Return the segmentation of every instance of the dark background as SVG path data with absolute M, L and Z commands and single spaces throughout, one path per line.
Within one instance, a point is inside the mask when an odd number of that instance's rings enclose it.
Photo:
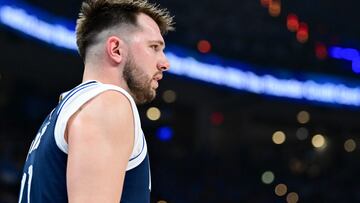
M 139 106 L 143 129 L 147 137 L 152 173 L 152 201 L 157 202 L 161 200 L 171 203 L 210 202 L 224 203 L 243 202 L 255 203 L 270 202 L 287 202 L 287 196 L 276 196 L 274 189 L 280 182 L 287 185 L 287 193 L 296 192 L 300 202 L 360 202 L 359 149 L 349 153 L 344 150 L 344 142 L 351 138 L 358 144 L 360 132 L 358 120 L 360 113 L 359 108 L 308 102 L 251 94 L 172 75 L 167 73 L 161 83 L 157 99 L 150 104 Z M 346 47 L 360 48 L 359 1 L 351 0 L 342 1 L 328 0 L 282 0 L 280 17 L 271 17 L 266 7 L 262 6 L 260 0 L 195 0 L 157 0 L 161 5 L 168 8 L 175 17 L 177 31 L 166 35 L 166 42 L 196 51 L 198 40 L 207 40 L 213 45 L 210 53 L 232 60 L 236 60 L 262 67 L 263 71 L 273 72 L 279 69 L 301 74 L 322 74 L 360 83 L 358 74 L 351 72 L 351 63 L 327 57 L 317 58 L 315 48 L 319 43 L 329 47 L 334 45 Z M 0 27 L 0 203 L 17 202 L 22 168 L 28 149 L 43 119 L 56 104 L 60 93 L 70 89 L 81 82 L 83 66 L 80 57 L 74 52 L 56 48 L 18 33 L 4 26 Z M 76 20 L 81 0 L 48 1 L 44 0 L 25 0 L 30 4 L 59 16 Z M 286 29 L 286 15 L 295 12 L 309 27 L 309 40 L 305 43 L 298 43 L 296 34 Z M 174 133 L 170 141 L 162 141 L 156 137 L 157 128 L 170 125 Z M 328 144 L 324 150 L 315 150 L 311 143 L 311 137 L 319 133 L 325 136 Z M 147 108 L 157 106 L 163 112 L 159 121 L 149 121 L 146 116 Z M 286 134 L 286 142 L 276 146 L 272 140 L 273 133 L 280 130 Z M 174 90 L 178 100 L 170 104 L 163 101 L 162 94 L 167 90 Z M 301 125 L 296 118 L 301 110 L 310 113 L 310 122 Z M 276 179 L 270 184 L 263 184 L 261 177 L 265 171 L 272 171 Z M 309 135 L 306 140 L 298 140 L 295 132 L 301 127 L 307 128 Z M 221 115 L 224 122 L 214 123 L 214 115 Z

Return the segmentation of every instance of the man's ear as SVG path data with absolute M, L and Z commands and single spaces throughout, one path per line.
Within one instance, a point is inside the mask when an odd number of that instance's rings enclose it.
M 121 63 L 124 57 L 125 51 L 125 45 L 124 41 L 120 39 L 121 38 L 114 36 L 112 36 L 108 38 L 106 42 L 106 50 L 107 54 L 111 61 L 118 64 Z

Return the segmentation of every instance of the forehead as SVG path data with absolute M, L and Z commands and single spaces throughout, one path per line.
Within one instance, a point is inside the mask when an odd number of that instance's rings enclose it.
M 158 25 L 157 24 L 152 18 L 145 14 L 141 13 L 138 16 L 137 21 L 139 29 L 140 27 L 139 31 L 134 34 L 134 38 L 138 38 L 134 40 L 156 41 L 164 41 L 160 30 Z

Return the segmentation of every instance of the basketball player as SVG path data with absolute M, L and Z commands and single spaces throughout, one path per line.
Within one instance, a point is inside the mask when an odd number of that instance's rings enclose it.
M 141 126 L 136 103 L 144 103 L 154 99 L 158 85 L 158 81 L 162 79 L 163 72 L 169 69 L 169 63 L 163 52 L 165 45 L 162 35 L 173 29 L 173 23 L 168 11 L 150 3 L 145 0 L 89 0 L 83 2 L 76 28 L 77 43 L 80 54 L 84 61 L 83 83 L 69 91 L 62 94 L 60 102 L 47 117 L 40 128 L 38 133 L 31 145 L 24 168 L 19 199 L 20 203 L 119 203 L 143 203 L 150 202 L 150 191 L 151 187 L 149 161 L 146 142 Z

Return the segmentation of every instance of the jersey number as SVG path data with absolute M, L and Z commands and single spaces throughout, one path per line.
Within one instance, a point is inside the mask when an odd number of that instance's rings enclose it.
M 30 195 L 31 185 L 33 173 L 33 165 L 30 165 L 28 168 L 27 173 L 25 172 L 22 177 L 21 183 L 21 187 L 19 199 L 19 203 L 21 203 L 23 197 L 23 193 L 26 182 L 27 182 L 27 203 L 30 203 Z M 45 123 L 45 124 L 38 133 L 36 137 L 32 143 L 29 150 L 28 155 L 26 159 L 28 159 L 29 155 L 35 150 L 38 148 L 41 140 L 41 138 L 44 134 L 47 128 L 47 127 L 50 123 L 50 121 L 49 121 Z M 51 118 L 52 112 L 54 111 L 52 111 L 50 115 L 50 119 Z
M 27 182 L 27 202 L 30 203 L 30 196 L 31 184 L 33 172 L 33 167 L 31 164 L 28 169 L 27 174 L 25 172 L 23 175 L 21 183 L 21 188 L 20 192 L 19 203 L 21 203 L 23 195 L 23 191 L 25 186 L 25 183 Z M 27 178 L 28 175 L 28 179 Z M 25 181 L 27 180 L 29 181 Z

